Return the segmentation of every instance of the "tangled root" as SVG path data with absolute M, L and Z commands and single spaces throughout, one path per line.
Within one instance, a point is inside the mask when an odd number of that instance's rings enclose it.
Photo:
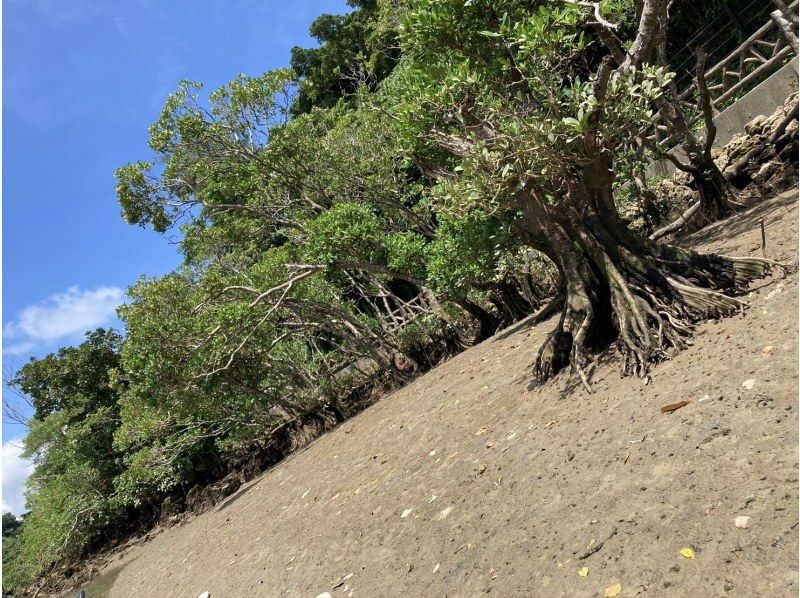
M 764 258 L 749 257 L 705 256 L 694 254 L 692 263 L 656 261 L 671 271 L 682 271 L 690 280 L 676 273 L 669 275 L 662 269 L 657 276 L 645 276 L 630 271 L 624 279 L 620 270 L 607 262 L 606 272 L 609 276 L 610 312 L 596 315 L 593 304 L 583 295 L 566 298 L 558 325 L 547 337 L 538 352 L 534 365 L 535 383 L 544 382 L 569 364 L 586 389 L 591 392 L 588 373 L 595 367 L 589 340 L 597 332 L 596 319 L 610 317 L 617 334 L 615 344 L 622 357 L 622 374 L 646 377 L 651 365 L 659 362 L 690 345 L 695 324 L 702 319 L 722 317 L 744 312 L 747 303 L 718 289 L 731 292 L 743 290 L 750 280 L 763 276 L 776 266 L 786 271 L 792 266 Z M 697 286 L 697 282 L 712 287 Z

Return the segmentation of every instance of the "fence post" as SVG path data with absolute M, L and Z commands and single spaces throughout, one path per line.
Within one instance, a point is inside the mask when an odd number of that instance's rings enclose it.
M 771 18 L 777 25 L 779 29 L 787 40 L 796 55 L 800 54 L 800 50 L 798 48 L 798 39 L 793 30 L 793 26 L 792 25 L 781 10 L 776 10 L 771 13 Z

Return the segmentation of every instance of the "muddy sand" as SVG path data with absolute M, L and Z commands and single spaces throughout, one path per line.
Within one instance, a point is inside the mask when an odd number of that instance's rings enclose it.
M 324 436 L 242 488 L 211 511 L 161 532 L 107 565 L 111 596 L 195 597 L 208 590 L 212 597 L 290 596 L 313 597 L 328 591 L 333 597 L 462 596 L 494 595 L 500 597 L 638 595 L 667 596 L 796 596 L 798 592 L 798 320 L 797 271 L 753 282 L 747 314 L 699 325 L 694 346 L 653 369 L 651 382 L 619 377 L 619 362 L 611 355 L 596 369 L 591 396 L 566 373 L 541 388 L 530 389 L 530 366 L 537 347 L 556 321 L 530 327 L 524 322 L 455 357 Z M 731 255 L 760 255 L 760 217 L 766 222 L 768 258 L 797 262 L 797 190 L 793 190 L 689 238 L 686 244 Z M 680 401 L 691 402 L 669 415 L 660 407 Z M 751 518 L 745 530 L 734 525 L 740 515 Z

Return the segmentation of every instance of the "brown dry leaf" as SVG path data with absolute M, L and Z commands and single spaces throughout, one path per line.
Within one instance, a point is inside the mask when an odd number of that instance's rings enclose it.
M 614 598 L 620 594 L 622 589 L 621 582 L 612 586 L 605 588 L 603 596 L 606 598 Z
M 687 401 L 683 400 L 685 401 L 681 401 L 663 406 L 660 411 L 663 413 L 670 413 L 688 405 L 692 401 Z

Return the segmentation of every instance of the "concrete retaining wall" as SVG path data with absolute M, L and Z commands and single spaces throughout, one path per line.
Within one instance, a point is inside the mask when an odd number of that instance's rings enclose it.
M 798 91 L 798 60 L 796 57 L 732 105 L 725 109 L 714 118 L 717 130 L 714 146 L 721 147 L 727 144 L 737 134 L 744 130 L 744 126 L 757 116 L 762 115 L 767 116 L 773 114 L 785 101 L 791 94 Z M 647 172 L 648 178 L 656 176 L 671 176 L 676 170 L 675 166 L 667 160 L 661 160 L 651 164 Z M 681 149 L 677 148 L 670 153 L 683 160 L 686 156 Z

